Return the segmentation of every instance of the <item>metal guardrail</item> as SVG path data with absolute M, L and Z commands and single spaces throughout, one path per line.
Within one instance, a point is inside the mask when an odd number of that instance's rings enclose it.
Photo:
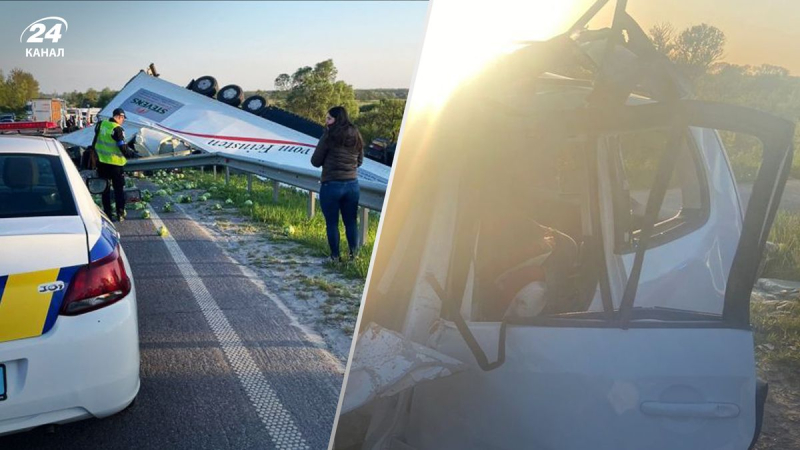
M 320 187 L 319 177 L 311 174 L 306 175 L 293 171 L 266 165 L 264 163 L 228 154 L 205 153 L 196 155 L 178 156 L 158 156 L 129 160 L 125 167 L 125 171 L 144 171 L 217 165 L 260 176 L 305 190 L 319 193 Z M 360 206 L 376 211 L 381 211 L 385 194 L 385 188 L 377 184 L 361 181 L 360 186 Z
M 226 167 L 226 183 L 229 179 L 227 170 L 233 169 L 273 180 L 276 187 L 281 183 L 312 192 L 318 193 L 321 187 L 318 174 L 304 174 L 277 167 L 267 165 L 261 162 L 238 156 L 227 154 L 203 153 L 194 155 L 180 156 L 155 156 L 129 160 L 123 169 L 128 172 L 139 171 L 151 171 L 181 168 L 212 166 L 221 166 Z M 368 226 L 369 210 L 381 211 L 385 194 L 385 187 L 376 183 L 360 181 L 359 185 L 360 191 L 359 204 L 362 208 L 359 223 L 359 245 L 363 245 L 366 240 Z M 315 199 L 314 195 L 309 195 L 308 215 L 314 215 Z M 251 180 L 248 180 L 248 189 L 251 185 Z

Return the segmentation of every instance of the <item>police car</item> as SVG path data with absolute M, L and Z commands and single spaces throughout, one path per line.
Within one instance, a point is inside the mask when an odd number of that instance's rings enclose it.
M 95 205 L 90 192 L 98 193 L 105 189 L 106 180 L 92 179 L 85 184 L 63 147 L 56 140 L 37 137 L 0 137 L 0 435 L 48 424 L 58 424 L 91 417 L 103 418 L 125 409 L 136 397 L 140 384 L 137 316 L 135 288 L 129 264 L 119 241 L 119 235 L 108 219 Z

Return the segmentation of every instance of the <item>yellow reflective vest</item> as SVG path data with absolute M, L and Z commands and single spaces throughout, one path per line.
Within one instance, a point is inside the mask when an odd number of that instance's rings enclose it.
M 107 119 L 101 123 L 100 128 L 95 145 L 95 149 L 100 162 L 111 165 L 122 166 L 126 164 L 127 160 L 122 153 L 113 138 L 113 132 L 120 125 Z

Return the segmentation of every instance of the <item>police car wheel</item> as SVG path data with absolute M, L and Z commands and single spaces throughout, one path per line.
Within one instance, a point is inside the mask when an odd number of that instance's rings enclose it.
M 192 87 L 193 91 L 205 96 L 212 97 L 217 94 L 218 90 L 218 82 L 214 77 L 210 76 L 204 76 L 197 79 L 194 83 Z
M 266 108 L 267 104 L 267 100 L 263 96 L 257 95 L 253 95 L 244 100 L 242 104 L 242 109 L 253 114 L 258 115 Z
M 242 88 L 236 85 L 231 84 L 223 87 L 219 91 L 216 96 L 217 100 L 232 106 L 237 107 L 242 103 L 243 99 L 243 92 Z

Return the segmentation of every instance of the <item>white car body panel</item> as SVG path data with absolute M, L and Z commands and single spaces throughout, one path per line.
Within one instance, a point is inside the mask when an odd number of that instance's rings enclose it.
M 0 275 L 31 272 L 58 267 L 64 267 L 88 264 L 87 242 L 84 226 L 79 215 L 70 217 L 41 217 L 0 219 L 0 246 L 3 250 L 3 256 L 0 260 Z
M 406 437 L 413 448 L 468 449 L 530 449 L 603 450 L 745 449 L 753 438 L 755 419 L 755 370 L 752 359 L 753 341 L 750 331 L 715 329 L 649 329 L 510 327 L 508 331 L 506 363 L 497 369 L 486 373 L 479 368 L 460 334 L 451 326 L 444 328 L 434 346 L 436 350 L 472 365 L 472 369 L 441 379 L 418 384 L 414 389 Z M 469 326 L 492 361 L 495 357 L 498 324 L 482 323 Z

